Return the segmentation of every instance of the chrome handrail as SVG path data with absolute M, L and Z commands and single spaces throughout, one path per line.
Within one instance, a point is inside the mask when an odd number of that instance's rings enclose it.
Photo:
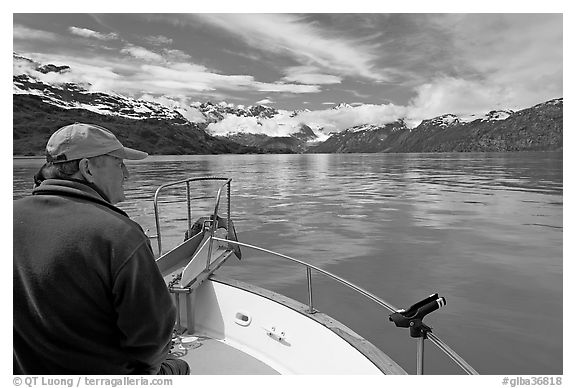
M 159 255 L 162 254 L 161 236 L 160 227 L 160 215 L 158 201 L 160 192 L 167 187 L 174 186 L 180 184 L 186 183 L 186 193 L 187 205 L 188 232 L 192 228 L 191 209 L 190 182 L 213 180 L 225 181 L 219 188 L 215 197 L 216 201 L 212 217 L 213 221 L 209 230 L 210 243 L 209 247 L 207 268 L 209 266 L 213 241 L 225 242 L 233 246 L 234 244 L 264 252 L 280 257 L 299 264 L 306 268 L 308 293 L 308 313 L 312 314 L 316 312 L 313 304 L 312 281 L 312 269 L 342 284 L 393 313 L 399 310 L 391 304 L 366 290 L 332 273 L 301 260 L 276 252 L 263 248 L 249 244 L 214 236 L 217 226 L 217 218 L 223 186 L 227 186 L 227 226 L 229 231 L 231 224 L 231 200 L 230 196 L 231 192 L 231 178 L 213 177 L 199 177 L 197 178 L 190 178 L 175 182 L 168 183 L 160 186 L 156 191 L 154 197 L 154 207 L 157 233 L 158 247 Z M 475 375 L 479 373 L 465 361 L 452 349 L 433 333 L 429 332 L 426 337 L 449 357 L 455 364 L 468 374 Z M 419 374 L 423 369 L 423 338 L 420 338 L 418 349 L 418 369 Z M 212 198 L 214 197 L 199 197 L 193 199 Z
M 454 351 L 437 336 L 434 333 L 430 332 L 426 335 L 432 342 L 458 365 L 462 369 L 471 375 L 478 375 L 478 372 L 472 367 L 460 356 Z
M 392 312 L 398 311 L 392 305 L 371 293 L 338 276 L 313 265 L 298 259 L 296 259 L 286 255 L 256 246 L 236 241 L 232 241 L 224 239 L 218 237 L 214 237 L 215 240 L 239 245 L 275 255 L 284 258 L 302 265 L 308 268 L 313 269 L 343 284 L 356 291 Z M 313 311 L 313 306 L 309 305 L 309 310 Z M 311 280 L 307 283 L 311 284 Z M 309 294 L 311 290 L 309 286 Z M 308 300 L 311 300 L 310 295 Z
M 299 264 L 305 266 L 307 271 L 308 295 L 309 302 L 308 313 L 315 313 L 313 305 L 311 273 L 312 269 L 348 287 L 357 292 L 393 313 L 399 311 L 393 305 L 362 288 L 332 273 L 301 260 L 293 258 L 289 256 L 260 247 L 236 241 L 233 241 L 217 237 L 212 237 L 213 240 L 234 244 L 264 252 L 286 259 Z M 427 334 L 429 339 L 464 371 L 468 374 L 473 375 L 478 375 L 477 371 L 465 361 L 452 349 L 437 336 L 431 332 Z

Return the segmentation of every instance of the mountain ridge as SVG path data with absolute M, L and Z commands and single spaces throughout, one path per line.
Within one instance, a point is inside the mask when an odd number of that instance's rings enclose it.
M 159 153 L 185 154 L 190 153 L 253 153 L 274 152 L 278 153 L 361 152 L 452 152 L 487 151 L 562 150 L 562 124 L 563 98 L 550 100 L 516 112 L 509 110 L 493 110 L 484 115 L 458 115 L 450 113 L 421 121 L 419 125 L 409 128 L 404 120 L 383 124 L 367 123 L 346 128 L 340 132 L 326 134 L 326 129 L 316 123 L 299 120 L 300 115 L 307 115 L 308 110 L 282 111 L 265 105 L 237 106 L 224 102 L 198 102 L 183 106 L 174 100 L 166 99 L 167 103 L 131 98 L 119 94 L 91 91 L 91 84 L 68 82 L 52 83 L 40 80 L 46 74 L 66 75 L 72 70 L 67 66 L 43 65 L 14 53 L 13 100 L 14 123 L 13 134 L 13 153 L 25 155 L 41 154 L 48 135 L 61 125 L 87 118 L 97 123 L 106 123 L 113 128 L 117 127 L 120 134 L 135 147 L 139 147 L 152 154 Z M 331 109 L 337 111 L 355 109 L 352 105 L 342 102 Z M 16 68 L 34 69 L 16 74 Z M 278 135 L 279 128 L 288 135 Z

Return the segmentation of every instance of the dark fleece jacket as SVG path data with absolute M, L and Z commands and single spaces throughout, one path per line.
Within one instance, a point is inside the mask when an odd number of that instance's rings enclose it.
M 49 179 L 34 190 L 33 195 L 14 202 L 13 229 L 13 336 L 14 374 L 155 374 L 168 353 L 176 312 L 165 283 L 156 265 L 149 241 L 138 224 L 133 221 L 121 210 L 107 202 L 91 187 L 81 182 Z

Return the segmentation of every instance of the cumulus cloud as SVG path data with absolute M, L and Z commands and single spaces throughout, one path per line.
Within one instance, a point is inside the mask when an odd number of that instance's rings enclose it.
M 191 122 L 201 123 L 205 122 L 205 118 L 203 114 L 196 108 L 192 106 L 188 98 L 184 96 L 176 97 L 172 98 L 167 96 L 156 96 L 145 94 L 140 97 L 140 99 L 160 104 L 167 107 L 175 110 L 184 116 L 188 120 Z
M 417 96 L 410 101 L 409 108 L 409 114 L 411 118 L 420 120 L 437 116 L 448 113 L 461 114 L 484 113 L 499 106 L 506 107 L 511 104 L 511 93 L 510 89 L 503 85 L 480 81 L 474 81 L 451 77 L 442 77 L 420 86 L 416 88 Z
M 212 123 L 208 125 L 207 130 L 212 134 L 217 136 L 220 135 L 224 135 L 236 133 L 248 133 L 261 134 L 265 133 L 263 127 L 258 122 L 257 118 L 253 117 L 240 117 L 233 115 L 227 115 L 224 119 L 216 123 Z
M 57 66 L 69 65 L 70 69 L 62 73 L 56 72 L 43 73 L 36 70 L 39 63 L 22 60 L 14 60 L 13 65 L 14 75 L 26 74 L 36 78 L 43 82 L 54 84 L 58 84 L 75 83 L 83 85 L 91 91 L 109 91 L 111 86 L 116 85 L 121 77 L 109 68 L 95 63 L 76 63 L 67 61 L 52 60 L 51 63 Z
M 87 38 L 92 38 L 105 41 L 110 40 L 114 40 L 118 39 L 118 35 L 115 33 L 110 33 L 106 34 L 91 30 L 89 29 L 72 26 L 68 28 L 70 32 L 75 35 Z
M 391 105 L 374 105 L 368 104 L 363 106 L 300 112 L 296 117 L 287 111 L 281 111 L 276 117 L 263 119 L 252 117 L 240 117 L 229 115 L 219 122 L 209 124 L 206 130 L 215 135 L 225 135 L 233 133 L 241 133 L 264 134 L 270 136 L 288 136 L 293 133 L 298 132 L 303 124 L 309 126 L 320 138 L 325 139 L 330 132 L 338 132 L 351 127 L 368 123 L 380 125 L 391 123 L 406 115 L 407 111 L 406 107 Z
M 464 115 L 471 114 L 483 114 L 494 109 L 511 109 L 516 110 L 526 108 L 547 100 L 562 96 L 561 85 L 555 85 L 554 80 L 550 80 L 541 86 L 540 90 L 534 90 L 533 85 L 527 82 L 499 82 L 493 79 L 473 80 L 451 77 L 440 77 L 415 88 L 416 95 L 407 106 L 408 117 L 416 121 L 434 117 L 448 113 Z
M 297 116 L 301 122 L 318 127 L 324 128 L 324 132 L 338 132 L 351 127 L 368 123 L 372 124 L 381 125 L 391 123 L 405 116 L 408 113 L 406 107 L 390 104 L 382 105 L 366 104 L 360 106 L 352 107 L 352 106 L 339 109 L 331 109 L 315 111 L 302 112 Z
M 38 64 L 34 62 L 23 59 L 18 58 L 14 58 L 13 63 L 13 76 L 23 75 L 23 74 L 36 76 L 41 73 L 35 70 Z
M 430 79 L 415 87 L 416 97 L 409 103 L 415 114 L 424 115 L 436 115 L 446 113 L 479 113 L 499 107 L 515 109 L 528 107 L 543 101 L 562 96 L 562 81 L 563 63 L 561 18 L 553 14 L 439 14 L 428 16 L 428 21 L 445 32 L 446 39 L 450 41 L 450 57 L 458 59 L 459 66 L 456 74 L 443 73 Z

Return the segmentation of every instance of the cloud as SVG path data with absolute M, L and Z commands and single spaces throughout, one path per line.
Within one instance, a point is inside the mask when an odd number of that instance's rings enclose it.
M 199 110 L 194 107 L 190 105 L 190 101 L 188 97 L 182 96 L 173 98 L 166 96 L 156 96 L 145 94 L 140 97 L 141 101 L 142 100 L 148 101 L 160 104 L 167 107 L 175 110 L 184 116 L 188 120 L 191 122 L 201 123 L 205 122 L 205 117 Z
M 320 87 L 317 85 L 304 85 L 294 84 L 274 83 L 270 83 L 254 82 L 253 85 L 256 90 L 263 92 L 278 92 L 299 94 L 306 93 L 317 93 L 321 91 Z
M 71 71 L 65 75 L 59 75 L 52 73 L 48 75 L 34 74 L 40 78 L 55 77 L 54 82 L 79 82 L 84 84 L 91 83 L 90 90 L 95 91 L 124 93 L 130 95 L 153 94 L 181 95 L 183 94 L 198 95 L 209 92 L 217 92 L 221 98 L 227 98 L 222 93 L 229 91 L 251 91 L 298 94 L 307 93 L 315 93 L 319 91 L 318 85 L 305 85 L 285 83 L 266 83 L 257 81 L 250 75 L 233 75 L 219 74 L 202 65 L 177 61 L 170 62 L 174 59 L 179 59 L 186 54 L 176 50 L 166 50 L 163 55 L 159 54 L 138 46 L 129 45 L 121 49 L 123 53 L 127 54 L 131 60 L 116 56 L 81 56 L 71 57 L 67 55 L 45 54 L 28 55 L 42 63 L 52 63 L 56 65 L 70 65 Z
M 218 32 L 226 31 L 226 42 L 219 48 L 217 58 L 201 44 L 193 55 L 202 56 L 204 63 L 221 63 L 232 50 L 263 65 L 252 67 L 242 60 L 237 74 L 225 73 L 195 63 L 187 52 L 171 46 L 174 42 L 167 36 L 158 33 L 138 40 L 142 45 L 124 43 L 121 49 L 90 44 L 84 40 L 14 24 L 14 46 L 19 51 L 33 51 L 29 57 L 44 63 L 71 66 L 71 71 L 65 74 L 35 74 L 42 79 L 52 78 L 56 81 L 90 83 L 93 91 L 112 91 L 133 96 L 166 94 L 172 96 L 186 95 L 197 100 L 202 97 L 225 99 L 250 96 L 261 102 L 271 100 L 281 106 L 285 94 L 304 96 L 322 92 L 315 101 L 341 101 L 344 92 L 356 101 L 371 102 L 395 101 L 396 105 L 373 105 L 370 112 L 383 112 L 386 119 L 402 112 L 413 120 L 424 119 L 447 113 L 482 113 L 495 108 L 521 109 L 552 98 L 561 97 L 563 92 L 562 14 L 432 14 L 389 16 L 385 20 L 380 16 L 330 15 L 316 16 L 283 14 L 201 14 L 197 15 L 159 16 L 167 19 L 179 19 L 179 32 L 192 25 L 219 40 Z M 338 114 L 327 110 L 309 114 L 309 120 L 337 131 L 346 123 L 359 123 L 369 112 L 352 111 Z M 77 36 L 100 40 L 121 39 L 115 35 L 72 26 L 68 31 Z M 397 82 L 381 87 L 374 82 L 389 79 L 385 74 L 392 74 Z M 24 64 L 15 65 L 15 71 L 33 71 Z M 351 38 L 352 32 L 363 38 Z M 273 71 L 266 65 L 275 65 Z M 301 101 L 302 106 L 312 103 Z M 196 47 L 192 40 L 188 46 Z M 107 31 L 116 29 L 101 27 Z
M 474 81 L 451 77 L 442 77 L 420 86 L 416 88 L 417 96 L 410 101 L 409 108 L 411 118 L 420 120 L 437 116 L 448 113 L 460 114 L 481 113 L 485 113 L 499 106 L 506 107 L 511 103 L 511 90 L 503 85 L 496 84 L 483 81 Z
M 302 112 L 297 116 L 300 121 L 310 126 L 319 127 L 323 127 L 325 133 L 332 132 L 339 132 L 345 129 L 355 126 L 369 123 L 371 124 L 382 125 L 394 122 L 400 118 L 404 117 L 407 113 L 406 107 L 391 104 L 381 105 L 366 104 L 360 106 L 337 109 L 331 109 L 315 111 Z
M 153 36 L 149 36 L 144 38 L 145 41 L 150 44 L 156 46 L 161 46 L 170 45 L 173 43 L 173 39 L 167 37 L 162 35 L 157 35 Z
M 162 55 L 158 54 L 147 49 L 139 46 L 132 45 L 128 45 L 122 49 L 121 48 L 121 53 L 127 54 L 135 58 L 151 62 L 164 62 L 164 59 Z
M 216 123 L 210 123 L 207 128 L 207 131 L 213 135 L 221 136 L 233 133 L 248 133 L 261 134 L 265 133 L 263 127 L 258 124 L 258 120 L 254 117 L 240 117 L 233 115 L 228 115 L 223 119 Z
M 16 76 L 24 74 L 29 75 L 36 76 L 42 74 L 35 69 L 39 65 L 34 62 L 19 58 L 14 58 L 13 63 L 13 75 Z
M 483 114 L 495 109 L 510 109 L 517 110 L 529 107 L 563 95 L 553 87 L 546 91 L 546 86 L 539 90 L 531 90 L 531 84 L 508 82 L 504 83 L 491 80 L 472 80 L 450 77 L 441 77 L 416 88 L 417 96 L 412 99 L 407 107 L 410 119 L 421 120 L 434 117 L 448 113 L 463 115 L 472 114 Z
M 13 39 L 25 40 L 48 41 L 56 42 L 62 38 L 59 35 L 46 31 L 35 29 L 33 29 L 19 25 L 14 25 L 13 30 Z
M 143 64 L 133 70 L 131 75 L 124 76 L 125 80 L 135 84 L 131 87 L 154 93 L 164 93 L 168 90 L 172 93 L 197 93 L 216 90 L 241 91 L 277 92 L 286 93 L 314 93 L 320 90 L 317 85 L 284 84 L 280 83 L 265 83 L 257 81 L 252 76 L 244 75 L 225 75 L 216 73 L 202 65 L 177 62 L 179 63 L 166 63 L 162 65 Z M 141 55 L 149 59 L 156 57 L 141 51 L 131 53 Z
M 455 53 L 459 54 L 464 62 L 473 69 L 484 74 L 505 74 L 509 76 L 518 76 L 518 70 L 523 77 L 528 73 L 533 75 L 541 71 L 561 69 L 562 65 L 562 29 L 562 14 L 471 14 L 457 15 L 449 14 L 430 17 L 433 21 L 448 33 Z
M 449 43 L 450 51 L 446 53 L 452 58 L 457 58 L 458 67 L 453 68 L 451 73 L 445 72 L 435 75 L 414 88 L 416 95 L 409 104 L 414 115 L 424 118 L 446 113 L 482 113 L 498 107 L 517 109 L 529 107 L 546 100 L 562 96 L 563 63 L 562 40 L 562 16 L 557 14 L 449 14 L 447 15 L 428 15 L 428 21 L 445 32 L 445 38 Z
M 302 124 L 309 125 L 319 138 L 326 139 L 329 132 L 338 132 L 351 127 L 368 123 L 382 125 L 393 122 L 404 116 L 407 112 L 406 107 L 391 105 L 372 105 L 368 104 L 356 107 L 349 107 L 336 110 L 331 109 L 312 111 L 304 111 L 293 117 L 290 111 L 282 111 L 275 117 L 268 119 L 260 119 L 253 117 L 240 117 L 229 115 L 219 122 L 209 124 L 206 130 L 215 135 L 226 135 L 232 133 L 241 133 L 264 134 L 270 136 L 287 136 L 300 130 Z
M 253 77 L 249 76 L 232 76 L 217 74 L 203 66 L 199 65 L 184 63 L 179 63 L 164 66 L 154 65 L 142 65 L 137 71 L 136 77 L 142 82 L 141 87 L 154 86 L 157 91 L 167 90 L 187 92 L 213 90 L 220 88 L 231 90 L 239 90 L 250 88 L 254 83 Z
M 57 66 L 66 65 L 71 66 L 69 70 L 63 73 L 52 72 L 44 73 L 35 70 L 39 63 L 22 60 L 14 60 L 13 67 L 14 75 L 26 74 L 39 79 L 40 81 L 53 84 L 59 84 L 74 83 L 81 84 L 93 91 L 108 91 L 111 86 L 116 85 L 121 77 L 109 68 L 98 63 L 92 63 L 70 62 L 68 57 L 63 60 L 50 56 L 50 63 Z M 44 63 L 46 62 L 41 60 L 42 56 L 39 56 L 40 62 Z
M 266 98 L 256 102 L 256 104 L 264 105 L 269 104 L 274 104 L 274 101 L 268 98 Z
M 105 41 L 112 40 L 116 40 L 120 37 L 115 33 L 111 33 L 105 34 L 88 29 L 72 26 L 68 28 L 72 34 L 87 38 L 92 38 Z
M 289 82 L 296 82 L 304 84 L 318 85 L 323 84 L 337 84 L 341 83 L 342 79 L 341 77 L 327 74 L 322 74 L 319 70 L 314 67 L 310 66 L 298 66 L 285 69 L 286 76 L 282 79 Z
M 180 50 L 176 49 L 163 49 L 162 52 L 167 62 L 188 62 L 192 59 L 190 55 Z
M 357 39 L 338 37 L 328 30 L 320 28 L 318 24 L 307 22 L 305 18 L 296 15 L 286 14 L 199 14 L 192 16 L 195 20 L 200 19 L 205 22 L 229 32 L 255 48 L 285 55 L 289 55 L 303 65 L 308 66 L 314 66 L 325 69 L 331 73 L 340 74 L 348 76 L 358 76 L 379 81 L 387 80 L 387 76 L 374 68 L 373 63 L 378 57 L 378 53 L 373 52 L 373 47 L 366 45 Z

